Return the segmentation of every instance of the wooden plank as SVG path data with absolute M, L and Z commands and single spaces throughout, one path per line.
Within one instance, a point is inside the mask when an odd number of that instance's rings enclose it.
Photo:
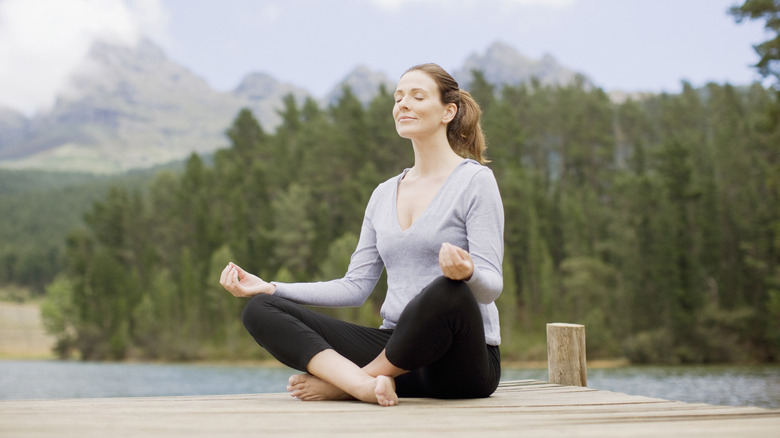
M 777 437 L 780 430 L 780 411 L 748 407 L 732 407 L 684 403 L 585 388 L 553 385 L 544 382 L 521 381 L 503 383 L 494 395 L 486 399 L 464 400 L 402 399 L 399 406 L 386 408 L 355 402 L 301 402 L 283 394 L 276 394 L 49 400 L 0 400 L 0 437 L 129 437 L 286 436 L 337 436 L 396 437 L 400 435 L 464 437 L 483 436 L 531 436 L 634 437 L 678 435 Z

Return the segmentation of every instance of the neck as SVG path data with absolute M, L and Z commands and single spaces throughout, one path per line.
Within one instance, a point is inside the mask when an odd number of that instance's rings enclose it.
M 448 174 L 464 159 L 453 151 L 445 136 L 437 136 L 426 141 L 418 139 L 412 140 L 415 160 L 413 168 L 409 171 L 419 177 L 436 176 L 443 174 Z

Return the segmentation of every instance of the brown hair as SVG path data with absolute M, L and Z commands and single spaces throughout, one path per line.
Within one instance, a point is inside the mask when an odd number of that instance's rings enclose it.
M 490 162 L 485 158 L 486 142 L 480 123 L 481 111 L 479 106 L 467 91 L 460 90 L 457 81 L 439 65 L 432 63 L 413 66 L 404 73 L 412 71 L 421 71 L 427 74 L 432 78 L 439 88 L 441 102 L 446 105 L 452 103 L 457 104 L 457 113 L 447 127 L 447 137 L 454 152 L 465 158 L 471 158 L 482 164 Z

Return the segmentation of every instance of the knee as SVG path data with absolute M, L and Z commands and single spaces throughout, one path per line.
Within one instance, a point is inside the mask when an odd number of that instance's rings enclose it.
M 265 294 L 260 294 L 249 299 L 242 312 L 242 321 L 246 329 L 252 332 L 258 327 L 258 324 L 266 320 L 268 314 L 273 308 L 273 302 L 277 297 Z
M 442 309 L 449 308 L 461 308 L 465 305 L 469 305 L 476 302 L 476 301 L 471 291 L 464 281 L 449 279 L 441 275 L 431 282 L 422 292 L 426 301 L 431 301 L 434 308 Z

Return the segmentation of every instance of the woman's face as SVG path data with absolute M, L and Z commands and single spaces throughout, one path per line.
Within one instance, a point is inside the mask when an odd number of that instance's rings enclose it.
M 456 108 L 454 104 L 445 105 L 441 103 L 440 93 L 437 84 L 427 73 L 417 70 L 413 70 L 403 75 L 398 83 L 397 88 L 394 94 L 395 102 L 393 113 L 397 132 L 401 137 L 410 139 L 427 137 L 441 129 L 446 130 L 446 125 L 451 121 L 455 114 Z

